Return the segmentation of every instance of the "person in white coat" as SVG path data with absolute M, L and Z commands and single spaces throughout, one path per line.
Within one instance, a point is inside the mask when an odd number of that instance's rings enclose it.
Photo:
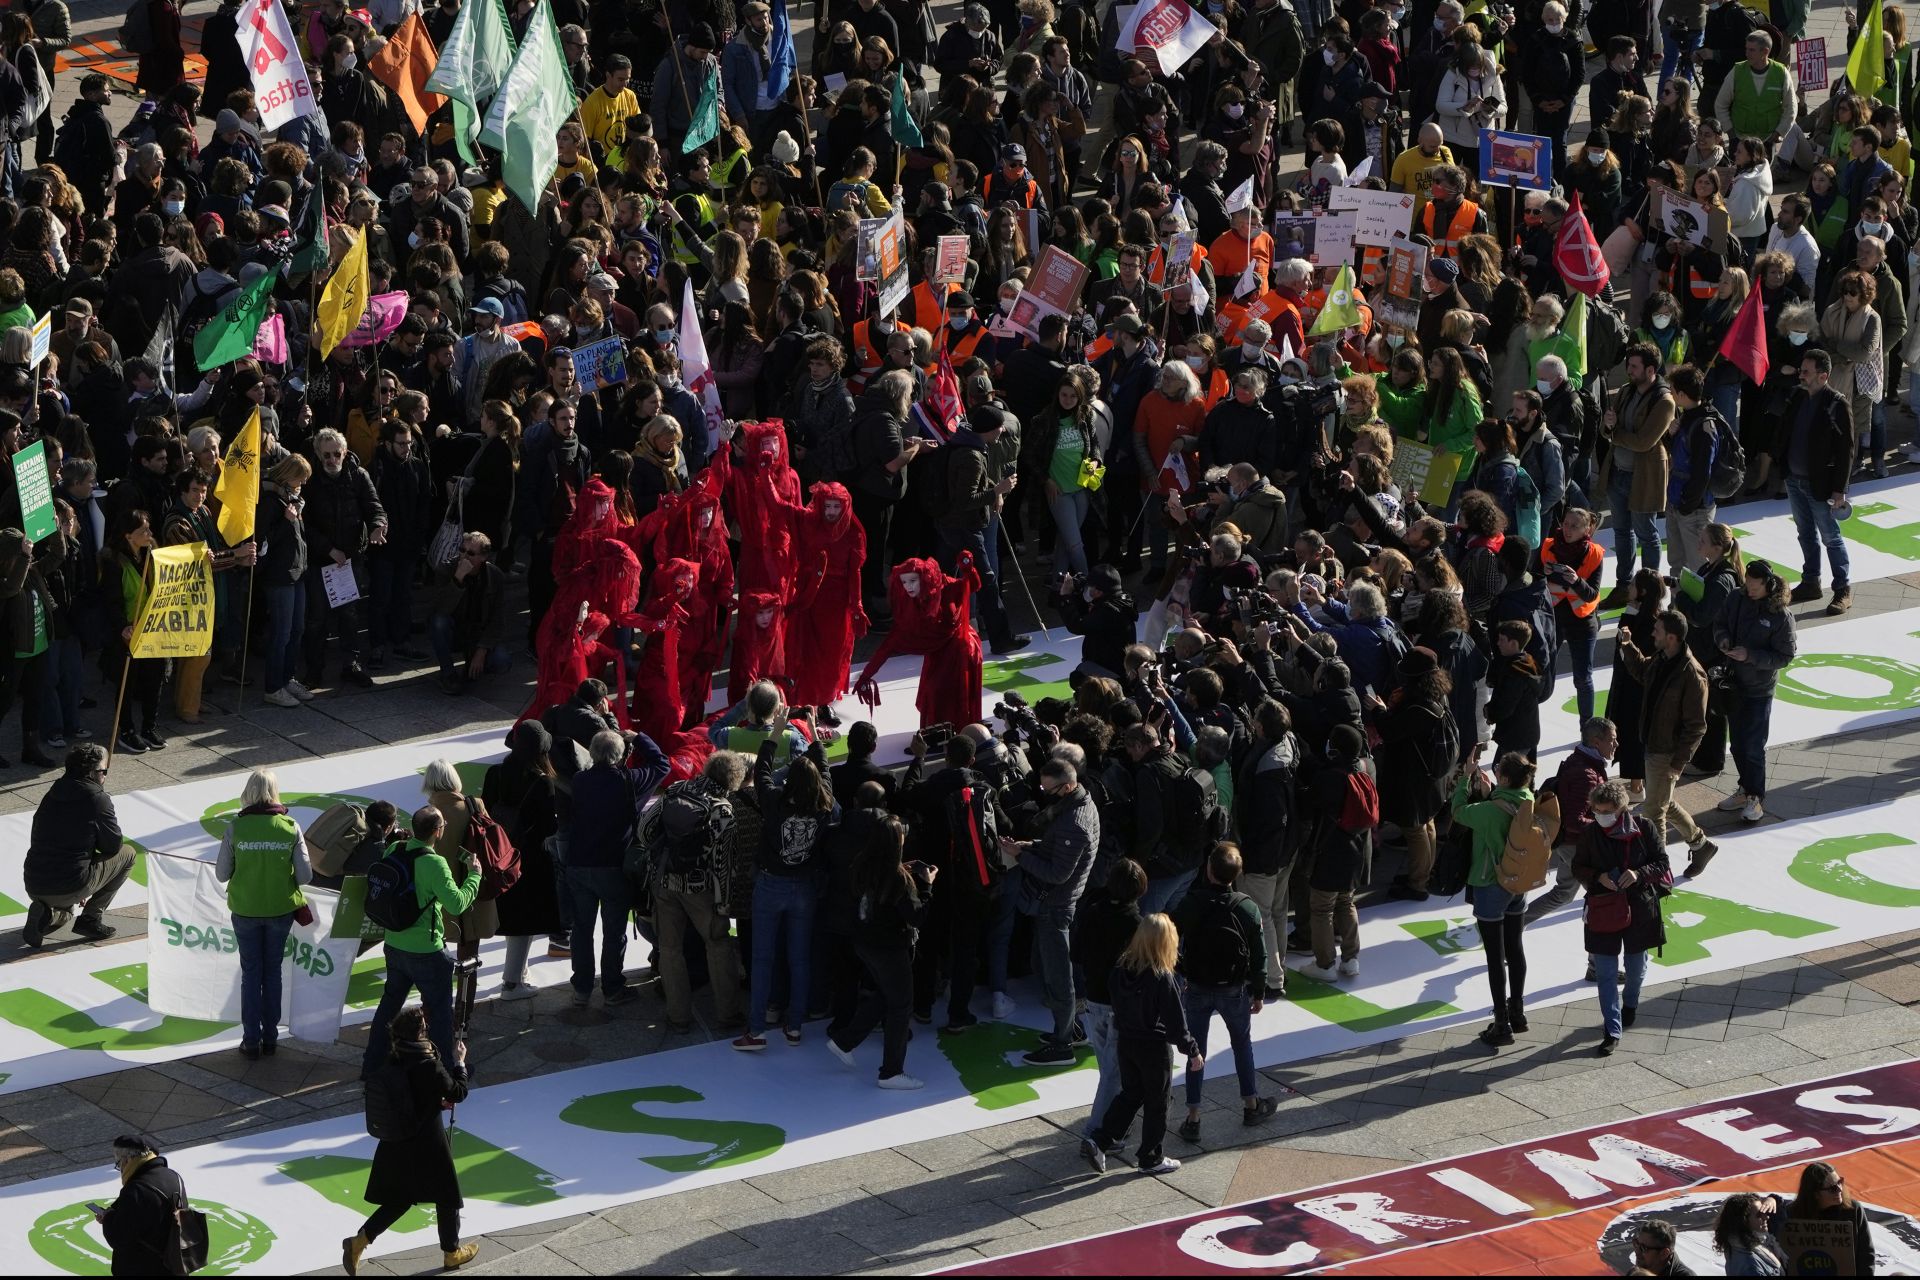
M 1481 129 L 1503 127 L 1507 106 L 1495 56 L 1474 43 L 1464 46 L 1441 80 L 1435 108 L 1445 141 L 1459 165 L 1471 174 L 1478 174 L 1479 139 Z
M 1749 258 L 1762 250 L 1767 238 L 1767 215 L 1774 186 L 1771 165 L 1765 142 L 1754 137 L 1740 137 L 1734 145 L 1734 173 L 1727 199 L 1731 233 L 1740 240 Z

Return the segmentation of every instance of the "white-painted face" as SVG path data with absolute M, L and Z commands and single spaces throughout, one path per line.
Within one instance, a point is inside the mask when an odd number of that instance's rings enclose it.
M 715 515 L 713 507 L 702 507 L 698 513 L 698 520 L 700 528 L 704 531 L 711 526 Z
M 763 629 L 772 628 L 778 611 L 771 608 L 763 608 L 756 611 L 755 620 L 757 626 Z
M 920 596 L 922 588 L 922 579 L 920 574 L 915 571 L 901 574 L 901 585 L 909 597 L 916 599 Z
M 593 507 L 592 516 L 595 523 L 604 522 L 612 512 L 612 498 L 597 498 Z
M 827 523 L 837 523 L 841 520 L 844 510 L 844 504 L 836 500 L 827 500 L 822 507 L 822 513 Z

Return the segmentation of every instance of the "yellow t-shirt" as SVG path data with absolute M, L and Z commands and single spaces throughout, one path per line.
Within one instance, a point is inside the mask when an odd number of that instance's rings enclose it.
M 1437 166 L 1454 164 L 1449 147 L 1443 144 L 1435 156 L 1427 157 L 1416 144 L 1402 152 L 1394 161 L 1390 177 L 1390 185 L 1393 189 L 1414 194 L 1416 201 L 1413 212 L 1417 221 L 1426 202 L 1431 181 L 1430 171 Z
M 477 227 L 490 227 L 495 211 L 507 194 L 504 188 L 496 188 L 489 184 L 474 188 L 471 192 L 473 199 L 472 226 Z
M 617 96 L 609 96 L 601 85 L 582 101 L 579 108 L 580 118 L 587 137 L 601 146 L 605 153 L 625 144 L 625 121 L 641 112 L 636 94 L 630 89 L 623 89 Z
M 580 174 L 588 185 L 592 185 L 596 178 L 598 167 L 583 150 L 577 156 L 576 161 L 570 165 L 563 161 L 558 162 L 553 180 L 556 186 L 563 184 L 573 175 Z

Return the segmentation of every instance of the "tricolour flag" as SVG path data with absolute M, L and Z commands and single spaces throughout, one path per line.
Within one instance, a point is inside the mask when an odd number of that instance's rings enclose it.
M 460 155 L 470 166 L 481 163 L 473 143 L 480 122 L 514 59 L 514 43 L 503 0 L 470 0 L 460 6 L 445 46 L 439 50 L 434 69 L 423 87 L 451 98 L 455 143 Z

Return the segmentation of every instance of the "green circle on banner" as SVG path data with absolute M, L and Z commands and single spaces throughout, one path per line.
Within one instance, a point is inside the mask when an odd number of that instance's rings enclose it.
M 98 1229 L 86 1202 L 79 1202 L 41 1214 L 29 1230 L 28 1240 L 35 1253 L 52 1266 L 72 1275 L 111 1275 L 111 1253 L 97 1233 Z M 195 1274 L 206 1276 L 228 1275 L 247 1265 L 257 1264 L 275 1244 L 275 1233 L 262 1221 L 222 1203 L 192 1198 L 190 1204 L 208 1216 L 209 1262 Z
M 1800 655 L 1779 677 L 1776 694 L 1784 701 L 1815 709 L 1843 712 L 1901 711 L 1920 708 L 1920 666 L 1874 655 L 1817 653 Z M 1837 694 L 1812 687 L 1798 678 L 1809 670 L 1821 668 L 1839 669 L 1886 680 L 1889 687 L 1886 693 L 1867 697 Z
M 305 808 L 322 811 L 338 803 L 348 803 L 364 807 L 373 803 L 372 798 L 348 794 L 295 792 L 286 792 L 280 799 L 288 809 Z M 239 810 L 242 806 L 237 798 L 210 806 L 203 812 L 199 825 L 215 840 L 225 836 L 225 819 Z

